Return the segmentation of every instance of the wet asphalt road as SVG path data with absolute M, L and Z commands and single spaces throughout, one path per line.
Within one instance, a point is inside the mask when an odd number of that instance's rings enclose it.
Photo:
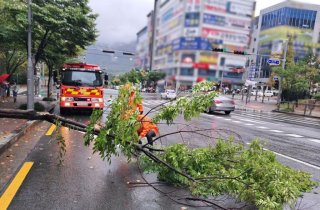
M 64 128 L 60 131 L 67 142 L 67 150 L 63 167 L 59 166 L 57 158 L 59 147 L 52 136 L 43 136 L 29 156 L 26 161 L 33 161 L 34 165 L 11 204 L 9 209 L 180 209 L 185 205 L 176 203 L 150 187 L 134 187 L 127 182 L 144 182 L 135 160 L 128 164 L 125 157 L 114 157 L 110 165 L 96 154 L 92 155 L 92 149 L 83 145 L 82 133 Z M 266 148 L 278 153 L 278 157 L 280 161 L 292 167 L 312 173 L 314 180 L 320 181 L 320 160 L 319 156 L 320 148 L 320 131 L 316 123 L 312 126 L 308 124 L 303 125 L 304 120 L 297 120 L 274 115 L 269 118 L 248 113 L 235 112 L 228 116 L 220 114 L 203 114 L 197 119 L 190 122 L 191 126 L 186 126 L 184 121 L 179 118 L 178 123 L 170 128 L 164 125 L 160 125 L 160 130 L 162 134 L 175 131 L 179 129 L 187 130 L 193 128 L 216 128 L 220 131 L 207 133 L 214 137 L 238 134 L 242 141 L 246 143 L 257 137 L 266 143 Z M 176 142 L 183 142 L 195 147 L 215 143 L 210 139 L 205 139 L 192 134 L 177 135 L 162 139 L 161 144 L 166 145 Z M 319 194 L 310 193 L 305 195 L 301 205 L 306 209 L 320 209 L 320 198 Z M 154 94 L 144 94 L 145 110 L 147 111 L 162 100 Z M 69 117 L 81 122 L 85 123 L 89 120 L 89 116 L 83 114 Z M 143 175 L 149 181 L 156 181 L 155 175 Z M 167 192 L 174 190 L 169 187 L 157 186 Z M 116 90 L 108 90 L 107 95 L 117 95 Z M 182 191 L 174 191 L 173 196 L 184 192 Z M 188 209 L 199 209 L 194 207 L 188 207 Z M 213 208 L 200 208 L 204 210 Z

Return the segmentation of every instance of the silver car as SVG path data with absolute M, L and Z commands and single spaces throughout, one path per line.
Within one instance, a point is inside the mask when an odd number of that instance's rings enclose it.
M 221 96 L 216 96 L 218 97 L 214 98 L 213 105 L 206 110 L 207 114 L 208 113 L 215 111 L 224 111 L 226 115 L 228 115 L 233 111 L 235 110 L 235 104 L 234 100 L 231 99 L 227 97 Z

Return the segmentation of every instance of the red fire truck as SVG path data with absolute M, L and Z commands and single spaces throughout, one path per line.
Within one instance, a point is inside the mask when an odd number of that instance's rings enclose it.
M 103 73 L 98 65 L 81 63 L 68 63 L 63 65 L 61 72 L 60 95 L 60 114 L 65 114 L 72 109 L 103 109 L 104 105 L 103 92 Z

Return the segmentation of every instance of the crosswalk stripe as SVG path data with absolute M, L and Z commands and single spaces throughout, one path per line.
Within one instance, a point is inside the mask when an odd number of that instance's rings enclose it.
M 278 133 L 282 133 L 284 131 L 276 130 L 269 130 L 272 132 Z
M 267 119 L 275 121 L 288 121 L 302 123 L 312 125 L 316 125 L 320 126 L 320 120 L 314 119 L 312 118 L 308 119 L 310 118 L 299 117 L 290 115 L 275 113 L 269 114 L 271 113 L 266 114 L 258 113 L 250 113 L 244 112 L 240 113 L 236 112 L 235 111 L 234 116 L 244 117 L 259 118 Z
M 320 143 L 320 140 L 318 139 L 307 139 L 309 140 L 316 143 Z
M 291 137 L 299 138 L 302 138 L 303 136 L 295 134 L 284 134 Z
M 257 126 L 257 128 L 262 129 L 269 129 L 267 127 L 261 126 Z

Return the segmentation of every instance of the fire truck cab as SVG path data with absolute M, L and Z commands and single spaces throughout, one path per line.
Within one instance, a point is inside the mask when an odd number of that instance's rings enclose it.
M 60 114 L 64 115 L 71 109 L 103 109 L 104 105 L 103 92 L 103 87 L 104 83 L 103 78 L 103 73 L 98 65 L 81 63 L 69 63 L 65 64 L 61 70 L 60 96 Z

